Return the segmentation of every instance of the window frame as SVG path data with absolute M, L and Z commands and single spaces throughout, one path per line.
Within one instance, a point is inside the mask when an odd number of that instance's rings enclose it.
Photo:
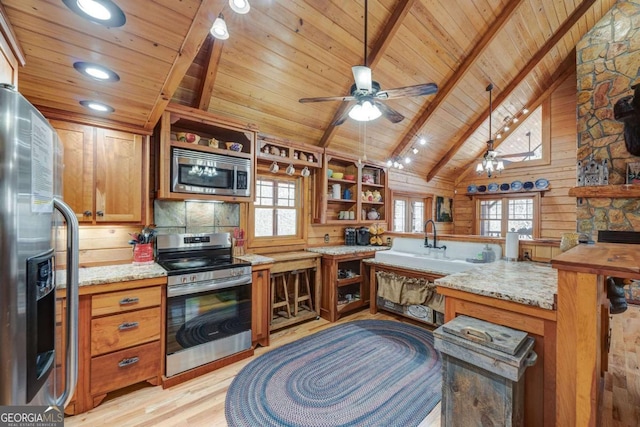
M 425 222 L 430 219 L 433 219 L 433 195 L 429 194 L 398 192 L 391 191 L 391 213 L 388 226 L 391 233 L 397 233 L 415 234 L 422 231 L 394 231 L 395 207 L 396 200 L 404 200 L 407 204 L 407 206 L 411 206 L 411 202 L 420 202 L 424 203 L 423 217 Z M 405 216 L 405 224 L 411 224 L 412 220 L 411 213 L 411 209 L 407 209 Z
M 260 248 L 276 246 L 305 244 L 307 239 L 306 232 L 306 228 L 304 222 L 308 215 L 307 203 L 305 197 L 308 187 L 305 180 L 300 176 L 275 175 L 271 174 L 258 173 L 256 176 L 256 183 L 255 187 L 257 192 L 258 180 L 288 182 L 294 182 L 296 186 L 295 188 L 296 212 L 296 234 L 287 236 L 255 236 L 255 209 L 261 207 L 255 203 L 256 195 L 253 201 L 249 205 L 248 219 L 249 239 L 248 246 L 254 248 Z
M 508 218 L 505 214 L 508 210 L 508 203 L 509 199 L 533 199 L 533 205 L 532 234 L 532 240 L 540 239 L 541 208 L 541 192 L 533 193 L 512 193 L 484 194 L 471 196 L 473 200 L 474 213 L 473 232 L 474 235 L 480 235 L 480 201 L 493 200 L 501 200 L 502 204 L 501 231 L 501 238 L 505 238 L 508 230 Z M 527 239 L 520 239 L 526 241 Z

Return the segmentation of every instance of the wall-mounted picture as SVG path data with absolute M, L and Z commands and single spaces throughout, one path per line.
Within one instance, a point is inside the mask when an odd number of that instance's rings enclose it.
M 640 162 L 633 162 L 627 163 L 626 184 L 640 184 Z
M 453 222 L 453 211 L 452 207 L 453 203 L 453 198 L 447 198 L 440 196 L 436 196 L 436 222 Z

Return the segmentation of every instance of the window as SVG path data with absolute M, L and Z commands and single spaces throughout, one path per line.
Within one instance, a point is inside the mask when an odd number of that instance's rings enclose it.
M 520 239 L 533 239 L 537 233 L 535 225 L 537 219 L 535 215 L 537 200 L 535 197 L 518 198 L 509 197 L 491 199 L 485 198 L 478 199 L 477 204 L 477 220 L 478 234 L 486 236 L 499 237 L 504 237 L 507 231 L 514 231 L 518 233 Z
M 254 236 L 257 238 L 264 237 L 287 236 L 298 236 L 300 228 L 297 221 L 302 217 L 300 213 L 300 201 L 298 183 L 295 179 L 268 179 L 259 177 L 256 183 L 256 200 L 254 206 Z
M 550 127 L 548 124 L 550 121 L 550 101 L 548 98 L 538 107 L 527 115 L 521 118 L 522 122 L 516 125 L 512 124 L 509 125 L 516 128 L 501 142 L 496 145 L 500 158 L 504 160 L 507 168 L 522 167 L 527 167 L 535 165 L 550 164 Z
M 393 201 L 393 231 L 398 232 L 423 232 L 423 225 L 426 220 L 425 216 L 426 206 L 425 199 L 410 197 L 394 196 Z

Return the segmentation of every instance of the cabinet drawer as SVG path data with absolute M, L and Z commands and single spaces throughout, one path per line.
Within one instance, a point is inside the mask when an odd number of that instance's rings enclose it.
M 155 341 L 150 343 L 131 348 L 107 355 L 92 358 L 91 365 L 90 389 L 92 395 L 102 394 L 111 391 L 155 377 L 160 375 L 161 358 L 160 341 Z
M 94 356 L 122 349 L 151 341 L 160 339 L 161 311 L 159 307 L 98 318 L 91 320 L 91 355 Z
M 154 286 L 156 287 L 140 288 L 92 296 L 92 317 L 123 312 L 161 305 L 161 286 Z

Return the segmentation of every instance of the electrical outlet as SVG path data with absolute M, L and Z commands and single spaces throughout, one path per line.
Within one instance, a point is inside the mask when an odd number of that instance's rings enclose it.
M 325 234 L 324 237 L 324 241 L 325 243 L 329 243 L 330 239 L 330 238 L 329 234 Z

